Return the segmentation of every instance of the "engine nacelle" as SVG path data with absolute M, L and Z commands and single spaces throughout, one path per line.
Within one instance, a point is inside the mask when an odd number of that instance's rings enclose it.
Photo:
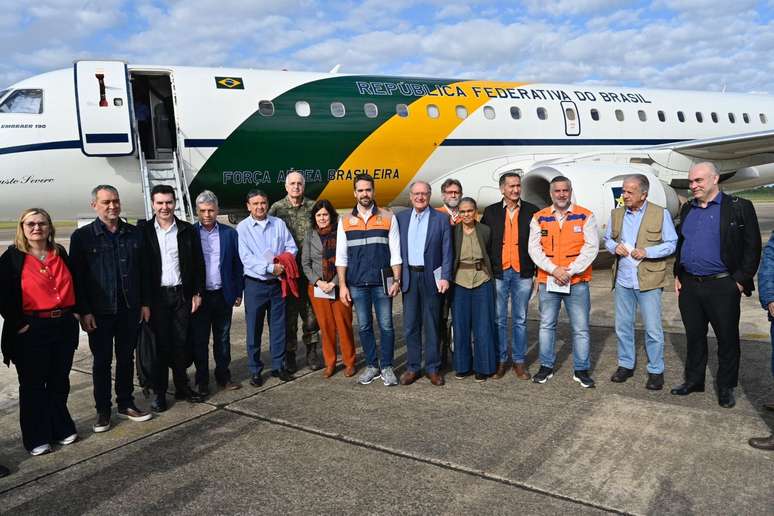
M 611 210 L 621 205 L 622 184 L 625 177 L 632 174 L 644 174 L 650 182 L 648 200 L 664 207 L 675 217 L 679 210 L 680 201 L 675 190 L 658 179 L 647 166 L 612 164 L 569 163 L 541 166 L 526 173 L 522 179 L 521 198 L 542 208 L 551 204 L 549 192 L 549 182 L 558 175 L 571 179 L 573 190 L 573 202 L 591 210 L 595 215 L 601 232 L 609 221 Z

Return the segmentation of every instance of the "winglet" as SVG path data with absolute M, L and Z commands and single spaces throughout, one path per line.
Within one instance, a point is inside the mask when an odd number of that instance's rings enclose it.
M 341 64 L 337 64 L 331 69 L 329 73 L 334 74 L 338 73 L 341 66 Z

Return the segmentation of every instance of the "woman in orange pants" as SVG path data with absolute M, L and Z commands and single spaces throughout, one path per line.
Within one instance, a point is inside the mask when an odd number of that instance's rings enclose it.
M 302 251 L 302 265 L 303 271 L 309 282 L 309 298 L 320 328 L 323 355 L 325 364 L 324 377 L 328 378 L 334 374 L 336 363 L 336 336 L 338 335 L 345 371 L 345 376 L 350 377 L 355 374 L 355 352 L 352 322 L 352 308 L 341 301 L 338 294 L 338 280 L 335 263 L 338 214 L 328 200 L 318 200 L 311 211 L 311 228 L 304 239 Z

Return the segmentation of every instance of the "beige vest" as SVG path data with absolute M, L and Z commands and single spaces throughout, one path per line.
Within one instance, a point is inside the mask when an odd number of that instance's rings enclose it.
M 664 212 L 664 208 L 648 201 L 638 233 L 636 241 L 636 247 L 642 249 L 662 243 L 662 228 Z M 640 291 L 646 291 L 667 286 L 669 284 L 666 264 L 667 258 L 653 259 L 644 258 L 638 268 L 638 279 Z M 619 241 L 626 207 L 619 207 L 611 211 L 611 238 L 615 241 Z M 613 263 L 612 276 L 612 285 L 615 289 L 618 259 Z

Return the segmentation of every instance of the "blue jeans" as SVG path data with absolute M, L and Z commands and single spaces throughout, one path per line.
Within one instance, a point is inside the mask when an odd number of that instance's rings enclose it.
M 638 290 L 615 285 L 615 328 L 618 344 L 618 363 L 620 367 L 634 369 L 636 359 L 634 327 L 637 307 L 639 305 L 641 314 L 645 329 L 645 345 L 648 358 L 647 372 L 655 374 L 662 374 L 664 370 L 664 339 L 661 318 L 662 288 L 654 289 L 643 292 Z
M 268 313 L 270 342 L 270 349 L 272 360 L 272 370 L 279 370 L 283 368 L 286 347 L 285 338 L 285 301 L 283 297 L 279 280 L 269 283 L 257 281 L 250 278 L 245 278 L 244 302 L 245 306 L 246 332 L 248 367 L 251 375 L 260 375 L 263 369 L 263 363 L 260 358 L 261 346 L 261 339 L 265 317 Z
M 533 284 L 533 278 L 522 278 L 519 272 L 512 269 L 503 270 L 502 279 L 496 279 L 496 315 L 498 334 L 497 363 L 504 363 L 508 361 L 509 348 L 507 338 L 508 299 L 511 299 L 512 334 L 511 343 L 512 359 L 514 363 L 524 363 L 527 349 L 526 336 L 526 323 L 529 300 Z
M 452 322 L 454 330 L 454 339 L 455 347 L 453 357 L 455 372 L 460 373 L 467 373 L 471 371 L 471 367 L 477 374 L 492 375 L 496 369 L 496 334 L 492 316 L 492 301 L 494 296 L 492 281 L 487 282 L 473 289 L 468 289 L 455 284 Z M 474 351 L 471 355 L 471 332 L 474 338 L 473 345 Z
M 373 367 L 379 367 L 379 362 L 376 351 L 376 344 L 373 326 L 372 307 L 374 308 L 380 331 L 381 353 L 381 368 L 393 366 L 394 350 L 394 333 L 392 317 L 392 299 L 385 294 L 381 285 L 376 286 L 355 286 L 349 287 L 350 293 L 357 316 L 360 343 L 366 358 L 367 365 Z
M 570 294 L 564 294 L 547 291 L 544 282 L 539 285 L 540 326 L 539 333 L 539 359 L 542 366 L 553 368 L 555 363 L 555 337 L 556 325 L 562 301 L 569 317 L 572 333 L 574 370 L 589 370 L 590 366 L 589 356 L 590 350 L 589 325 L 590 297 L 588 282 L 582 282 L 572 285 Z
M 774 321 L 772 321 L 771 324 L 770 333 L 772 346 L 771 365 L 771 370 L 773 377 L 774 375 Z

